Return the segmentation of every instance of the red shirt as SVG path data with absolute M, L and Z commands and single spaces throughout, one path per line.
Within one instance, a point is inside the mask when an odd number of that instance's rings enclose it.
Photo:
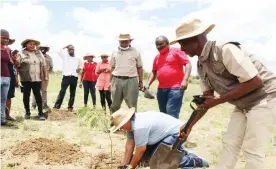
M 9 69 L 8 65 L 10 61 L 10 50 L 9 48 L 5 49 L 4 48 L 3 50 L 1 46 L 1 55 L 0 54 L 1 60 L 1 76 L 4 77 L 10 77 Z
M 181 86 L 181 83 L 184 77 L 184 71 L 183 66 L 190 63 L 187 56 L 184 52 L 177 48 L 176 48 L 168 47 L 170 48 L 165 48 L 161 50 L 159 54 L 155 57 L 153 64 L 153 71 L 157 71 L 157 78 L 159 82 L 158 88 L 177 88 Z
M 81 80 L 92 81 L 97 81 L 98 76 L 95 71 L 96 71 L 97 62 L 96 64 L 96 62 L 88 63 L 90 62 L 86 62 L 84 63 L 83 72 L 83 79 Z

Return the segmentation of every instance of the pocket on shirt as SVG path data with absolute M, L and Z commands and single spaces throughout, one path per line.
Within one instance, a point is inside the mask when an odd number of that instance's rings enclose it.
M 223 63 L 218 61 L 215 61 L 211 64 L 213 64 L 213 69 L 214 73 L 218 74 L 222 74 L 226 68 L 225 67 Z

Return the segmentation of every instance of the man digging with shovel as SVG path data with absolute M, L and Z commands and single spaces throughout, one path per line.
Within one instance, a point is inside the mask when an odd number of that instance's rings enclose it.
M 135 108 L 131 108 L 129 109 L 120 109 L 111 115 L 111 125 L 113 126 L 110 130 L 111 133 L 121 130 L 128 132 L 127 142 L 126 142 L 124 159 L 122 165 L 117 168 L 122 169 L 133 169 L 144 162 L 147 162 L 158 147 L 160 143 L 168 145 L 173 145 L 176 141 L 178 137 L 180 127 L 185 123 L 169 115 L 159 112 L 155 112 L 135 113 Z M 207 162 L 201 158 L 194 154 L 190 153 L 183 149 L 181 145 L 177 148 L 182 154 L 182 158 L 179 164 L 179 168 L 209 167 Z M 136 147 L 135 152 L 133 156 L 133 154 L 135 145 Z
M 226 132 L 223 138 L 223 148 L 220 159 L 216 169 L 234 169 L 240 154 L 240 150 L 242 149 L 246 162 L 245 169 L 264 169 L 265 148 L 270 136 L 276 121 L 276 75 L 265 67 L 261 62 L 257 60 L 253 54 L 245 49 L 244 46 L 236 42 L 231 42 L 220 44 L 215 41 L 208 41 L 206 36 L 215 26 L 214 24 L 205 26 L 199 19 L 194 19 L 183 24 L 176 29 L 176 39 L 169 44 L 179 43 L 183 51 L 192 57 L 198 55 L 198 62 L 197 67 L 203 91 L 203 95 L 205 95 L 206 101 L 199 105 L 205 112 L 209 109 L 223 103 L 228 102 L 235 106 Z M 193 124 L 205 114 L 203 112 L 199 117 L 194 120 Z M 217 92 L 220 96 L 215 96 L 213 92 Z M 181 137 L 188 137 L 188 132 Z

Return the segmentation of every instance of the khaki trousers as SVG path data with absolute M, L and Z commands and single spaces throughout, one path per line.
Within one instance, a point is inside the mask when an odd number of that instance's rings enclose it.
M 234 169 L 234 168 L 239 157 L 240 150 L 242 150 L 245 158 L 246 164 L 245 169 L 264 169 L 265 148 L 270 138 L 276 122 L 276 99 L 269 101 L 264 100 L 258 105 L 254 107 L 249 111 L 243 111 L 239 109 L 235 108 L 232 115 L 231 119 L 229 123 L 227 131 L 222 139 L 223 143 L 223 149 L 221 155 L 221 157 L 216 169 Z
M 111 93 L 113 102 L 112 103 L 110 109 L 112 113 L 120 109 L 123 99 L 129 108 L 134 107 L 137 109 L 137 104 L 139 92 L 139 85 L 137 77 L 126 79 L 122 79 L 114 77 L 112 78 L 111 89 Z
M 45 106 L 47 103 L 47 89 L 49 81 L 50 80 L 46 81 L 43 80 L 42 83 L 41 90 L 42 102 L 42 106 Z M 36 101 L 33 93 L 32 95 L 32 106 L 36 106 Z

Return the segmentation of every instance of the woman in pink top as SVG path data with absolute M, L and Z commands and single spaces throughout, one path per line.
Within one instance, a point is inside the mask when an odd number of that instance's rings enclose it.
M 111 69 L 109 65 L 108 59 L 108 55 L 102 54 L 104 55 L 101 55 L 102 62 L 99 62 L 97 65 L 96 69 L 96 73 L 99 75 L 98 78 L 97 82 L 96 87 L 99 91 L 100 93 L 101 104 L 103 109 L 106 110 L 106 104 L 105 100 L 107 101 L 109 109 L 110 109 L 111 103 L 112 105 L 111 94 L 110 82 L 111 74 Z

